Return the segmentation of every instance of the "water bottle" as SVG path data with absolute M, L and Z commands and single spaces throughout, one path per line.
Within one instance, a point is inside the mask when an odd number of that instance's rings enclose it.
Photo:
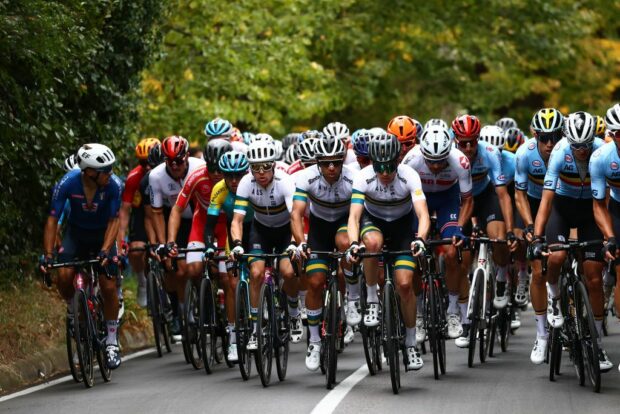
M 266 284 L 271 285 L 272 281 L 272 271 L 270 267 L 267 267 L 265 270 L 265 279 L 264 279 Z

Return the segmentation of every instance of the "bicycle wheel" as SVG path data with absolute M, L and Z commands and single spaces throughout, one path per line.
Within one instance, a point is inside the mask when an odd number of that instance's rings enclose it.
M 429 345 L 433 358 L 434 379 L 438 380 L 440 375 L 439 358 L 439 354 L 441 350 L 439 343 L 439 320 L 440 316 L 438 313 L 437 293 L 436 293 L 433 281 L 429 275 L 427 286 L 428 301 L 427 314 L 429 322 L 427 325 L 427 329 L 429 340 Z
M 270 382 L 272 366 L 273 352 L 273 316 L 272 312 L 273 300 L 271 287 L 265 282 L 261 288 L 259 300 L 257 327 L 257 349 L 255 361 L 256 367 L 263 387 L 267 387 Z
M 198 330 L 198 322 L 200 317 L 199 308 L 199 300 L 197 288 L 192 280 L 188 280 L 186 285 L 185 294 L 184 322 L 184 336 L 190 362 L 194 369 L 199 370 L 203 368 L 202 351 L 202 347 L 200 343 L 200 338 Z
M 496 328 L 496 318 L 495 313 L 498 312 L 494 309 L 493 300 L 495 289 L 494 279 L 490 278 L 486 281 L 487 285 L 486 297 L 484 297 L 480 303 L 481 305 L 481 317 L 484 321 L 484 322 L 479 329 L 478 338 L 480 343 L 479 348 L 479 358 L 481 363 L 485 363 L 490 346 L 490 341 L 491 333 L 495 332 Z M 483 315 L 482 309 L 483 300 L 486 305 L 486 309 Z
M 600 392 L 601 380 L 601 375 L 598 357 L 599 348 L 598 345 L 598 335 L 595 324 L 594 317 L 585 285 L 579 280 L 575 286 L 575 300 L 576 304 L 578 329 L 584 366 L 584 372 L 589 380 L 594 392 Z
M 251 352 L 246 348 L 253 330 L 253 323 L 250 316 L 250 309 L 247 282 L 240 281 L 237 285 L 236 292 L 235 327 L 237 338 L 238 362 L 241 375 L 244 380 L 248 380 L 251 373 Z
M 400 387 L 400 364 L 399 360 L 400 346 L 400 323 L 399 312 L 393 283 L 389 282 L 384 285 L 383 306 L 384 306 L 383 319 L 383 326 L 384 346 L 389 366 L 392 389 L 394 394 L 398 394 Z
M 335 384 L 337 365 L 337 345 L 338 337 L 339 315 L 338 303 L 337 302 L 338 288 L 336 280 L 331 280 L 326 293 L 324 313 L 325 317 L 324 321 L 325 339 L 325 362 L 326 388 L 331 390 Z
M 484 270 L 478 269 L 474 275 L 472 284 L 470 297 L 471 305 L 469 340 L 468 353 L 468 366 L 473 368 L 474 359 L 476 348 L 476 343 L 478 336 L 478 330 L 480 318 L 481 318 L 483 287 L 485 277 Z
M 551 328 L 549 333 L 550 343 L 548 347 L 549 376 L 549 381 L 555 381 L 555 376 L 559 374 L 560 365 L 562 349 L 560 328 Z
M 92 321 L 86 295 L 83 290 L 77 289 L 74 295 L 74 333 L 80 368 L 84 384 L 87 389 L 94 385 L 93 346 L 91 332 L 91 327 Z
M 495 343 L 499 336 L 499 330 L 500 318 L 502 318 L 501 312 L 494 309 L 491 312 L 491 317 L 489 318 L 489 322 L 487 326 L 487 331 L 485 344 L 486 350 L 486 355 L 489 357 L 494 357 Z
M 80 369 L 79 359 L 77 351 L 77 348 L 73 331 L 74 327 L 71 327 L 72 322 L 70 322 L 69 318 L 66 318 L 66 341 L 67 353 L 68 361 L 72 377 L 76 383 L 82 382 L 83 380 L 82 375 Z
M 438 360 L 440 372 L 443 376 L 446 372 L 446 348 L 445 344 L 447 324 L 444 298 L 442 285 L 436 278 L 433 288 L 436 300 L 436 312 L 438 316 L 438 327 L 437 331 L 438 335 L 436 340 L 438 352 Z
M 289 315 L 286 295 L 282 290 L 278 290 L 274 296 L 275 321 L 276 323 L 275 327 L 276 333 L 274 345 L 275 351 L 276 368 L 279 381 L 284 381 L 287 371 L 289 351 L 290 341 L 290 334 Z
M 502 322 L 499 326 L 500 341 L 500 345 L 502 352 L 507 352 L 510 337 L 511 333 L 511 328 L 510 328 L 512 320 L 515 315 L 516 311 L 515 306 L 514 308 L 510 302 L 505 309 L 505 317 Z
M 102 304 L 103 304 L 102 296 L 101 298 L 99 294 L 95 306 L 97 310 L 95 316 L 96 316 L 95 327 L 95 345 L 94 347 L 99 368 L 102 377 L 105 382 L 111 382 L 112 370 L 107 366 L 105 352 L 105 342 L 107 335 L 107 328 L 104 317 Z
M 167 353 L 172 353 L 170 329 L 169 331 L 169 325 L 173 314 L 172 307 L 168 294 L 164 288 L 163 279 L 163 270 L 160 269 L 155 274 L 154 280 L 156 283 L 156 292 L 158 292 L 159 304 L 159 315 L 161 334 L 164 340 L 164 343 Z
M 371 376 L 376 375 L 378 369 L 377 364 L 377 360 L 378 354 L 376 350 L 377 346 L 376 342 L 381 340 L 376 335 L 377 331 L 376 327 L 370 328 L 366 327 L 363 322 L 359 324 L 359 328 L 362 338 L 365 358 L 368 369 Z M 361 287 L 360 292 L 360 308 L 365 311 L 367 304 L 367 290 L 365 286 L 365 279 L 362 275 L 359 282 Z
M 201 280 L 199 300 L 199 324 L 198 322 L 202 359 L 206 374 L 211 374 L 215 363 L 215 343 L 216 339 L 215 330 L 215 310 L 212 285 L 211 280 L 206 277 Z
M 158 357 L 163 357 L 163 344 L 164 340 L 162 330 L 162 325 L 161 321 L 162 317 L 162 313 L 161 299 L 159 293 L 158 284 L 154 273 L 151 269 L 147 276 L 147 297 L 148 307 L 152 322 L 155 342 L 155 344 L 157 351 Z

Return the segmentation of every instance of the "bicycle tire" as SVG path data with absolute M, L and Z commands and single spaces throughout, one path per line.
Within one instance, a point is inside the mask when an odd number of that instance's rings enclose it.
M 210 279 L 204 278 L 201 281 L 199 299 L 199 324 L 198 322 L 201 349 L 203 364 L 206 374 L 211 374 L 215 363 L 215 343 L 216 339 L 215 330 L 215 311 L 212 285 Z
M 495 344 L 498 339 L 498 334 L 500 329 L 499 325 L 500 323 L 499 318 L 501 318 L 501 311 L 493 310 L 491 312 L 491 316 L 489 319 L 489 323 L 487 326 L 487 332 L 485 344 L 486 348 L 486 355 L 489 357 L 495 357 Z
M 472 301 L 470 320 L 469 345 L 468 346 L 468 366 L 473 368 L 474 359 L 475 355 L 477 338 L 479 322 L 481 310 L 481 305 L 483 286 L 485 276 L 483 269 L 478 269 L 472 280 L 474 285 L 471 290 L 470 300 Z
M 97 309 L 96 314 L 96 320 L 94 324 L 95 328 L 96 341 L 95 351 L 100 373 L 105 383 L 106 382 L 110 382 L 112 378 L 112 370 L 107 366 L 105 354 L 105 340 L 107 336 L 107 328 L 103 312 L 103 299 L 98 295 L 97 299 L 98 303 L 96 305 Z
M 589 380 L 594 392 L 599 393 L 601 385 L 601 376 L 600 367 L 598 359 L 598 333 L 596 329 L 593 312 L 591 307 L 587 290 L 583 282 L 579 281 L 575 284 L 576 289 L 575 292 L 577 307 L 577 316 L 578 320 L 582 354 L 584 363 L 584 372 Z
M 290 327 L 289 322 L 290 318 L 289 314 L 286 294 L 281 290 L 277 290 L 277 296 L 273 295 L 277 300 L 274 304 L 275 313 L 276 315 L 275 319 L 276 323 L 275 329 L 277 333 L 276 340 L 274 344 L 275 352 L 276 370 L 279 381 L 284 381 L 287 373 L 288 362 L 290 343 Z
M 495 331 L 496 327 L 496 318 L 493 317 L 497 311 L 493 305 L 493 299 L 495 291 L 495 285 L 494 280 L 491 276 L 487 281 L 487 298 L 485 298 L 487 306 L 486 307 L 487 311 L 482 316 L 485 320 L 485 328 L 480 328 L 479 331 L 478 336 L 480 344 L 479 349 L 479 359 L 481 363 L 485 363 L 488 353 L 490 345 L 490 339 L 491 333 Z
M 271 288 L 267 283 L 263 283 L 260 291 L 259 302 L 257 326 L 257 350 L 255 360 L 257 370 L 261 383 L 264 387 L 268 387 L 271 377 L 273 357 L 273 301 Z
M 80 370 L 79 361 L 75 360 L 79 358 L 77 353 L 76 346 L 75 338 L 72 330 L 70 327 L 69 319 L 66 317 L 66 343 L 68 362 L 70 369 L 71 374 L 74 382 L 79 383 L 83 381 L 82 375 Z
M 237 336 L 238 360 L 239 369 L 243 380 L 248 380 L 251 374 L 251 352 L 246 348 L 253 329 L 253 324 L 250 315 L 250 308 L 248 300 L 247 282 L 240 281 L 237 285 L 236 292 L 235 325 L 235 329 Z
M 94 385 L 93 348 L 91 330 L 92 322 L 85 292 L 79 289 L 74 292 L 74 332 L 79 361 L 80 365 L 80 369 L 85 387 L 90 388 Z
M 439 352 L 438 351 L 440 373 L 445 376 L 446 370 L 446 348 L 445 344 L 447 324 L 445 306 L 443 291 L 440 281 L 436 280 L 434 285 L 435 295 L 437 299 L 436 303 L 439 327 L 437 331 L 438 333 L 437 345 Z
M 428 309 L 427 314 L 429 318 L 429 322 L 427 326 L 427 331 L 429 339 L 429 345 L 433 360 L 433 371 L 435 380 L 439 380 L 440 375 L 439 358 L 440 347 L 438 338 L 439 334 L 438 330 L 439 326 L 439 318 L 437 306 L 437 299 L 435 290 L 433 285 L 434 283 L 429 274 L 428 283 L 426 284 L 428 295 Z
M 185 293 L 185 305 L 183 318 L 184 322 L 183 326 L 184 330 L 184 338 L 186 345 L 189 360 L 194 369 L 199 370 L 203 368 L 202 352 L 201 349 L 200 338 L 198 332 L 198 322 L 200 317 L 199 312 L 199 305 L 197 289 L 193 281 L 189 279 L 186 284 Z
M 500 347 L 502 352 L 507 352 L 509 343 L 509 339 L 511 334 L 511 328 L 510 328 L 513 316 L 517 313 L 515 309 L 510 302 L 505 309 L 505 314 L 503 319 L 503 323 L 499 324 L 500 332 Z
M 377 363 L 376 341 L 377 341 L 376 333 L 377 331 L 376 327 L 368 328 L 363 322 L 359 324 L 359 328 L 363 343 L 364 354 L 369 373 L 372 376 L 376 375 L 378 370 Z M 360 292 L 360 309 L 364 312 L 367 306 L 367 291 L 365 283 L 365 279 L 362 275 L 359 282 L 361 287 Z
M 547 356 L 549 364 L 549 381 L 555 381 L 555 377 L 559 374 L 559 367 L 561 359 L 562 347 L 561 341 L 560 328 L 550 328 L 549 338 L 551 342 L 548 347 L 548 356 Z
M 162 310 L 161 303 L 161 298 L 159 293 L 158 284 L 155 279 L 156 277 L 152 269 L 147 275 L 147 300 L 152 323 L 155 343 L 158 357 L 163 357 L 163 341 L 161 325 Z
M 389 366 L 392 390 L 394 394 L 398 394 L 400 387 L 400 364 L 399 360 L 400 344 L 400 336 L 399 332 L 400 328 L 399 312 L 393 284 L 389 281 L 384 287 L 383 303 L 384 307 L 383 317 L 384 323 L 384 346 Z
M 326 378 L 326 388 L 332 390 L 336 380 L 337 358 L 338 324 L 338 316 L 337 291 L 338 287 L 335 280 L 329 282 L 325 304 L 325 336 L 326 340 L 325 365 L 326 370 L 325 374 Z

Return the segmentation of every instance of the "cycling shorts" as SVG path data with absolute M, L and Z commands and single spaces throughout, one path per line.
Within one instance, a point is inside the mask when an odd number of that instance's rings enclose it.
M 620 239 L 620 203 L 612 198 L 610 198 L 608 207 L 612 220 L 613 229 L 614 235 L 616 239 Z
M 145 218 L 144 207 L 138 208 L 132 208 L 129 225 L 129 231 L 128 236 L 129 242 L 147 242 L 148 240 L 145 228 Z
M 360 228 L 361 228 L 360 235 L 362 239 L 366 233 L 376 231 L 382 233 L 387 249 L 392 251 L 411 250 L 411 242 L 414 238 L 415 233 L 417 229 L 417 220 L 414 216 L 414 212 L 410 212 L 404 216 L 392 221 L 387 221 L 374 216 L 365 209 L 361 219 Z M 410 270 L 414 270 L 416 267 L 412 254 L 398 255 L 394 260 L 394 270 L 403 269 Z
M 207 217 L 206 210 L 198 204 L 191 220 L 191 229 L 188 241 L 189 241 L 188 248 L 196 248 L 205 247 L 205 233 Z M 226 221 L 219 218 L 215 228 L 214 233 L 215 239 L 217 246 L 227 250 L 227 232 Z M 189 252 L 187 255 L 187 263 L 194 263 L 202 260 L 202 252 Z M 194 247 L 189 247 L 190 243 Z
M 546 239 L 548 244 L 560 243 L 564 243 L 568 240 L 571 228 L 577 228 L 578 241 L 600 240 L 604 239 L 594 219 L 592 203 L 592 199 L 577 199 L 565 196 L 561 196 L 556 193 L 553 200 L 551 213 L 546 228 Z M 583 250 L 583 256 L 584 260 L 603 261 L 602 246 L 591 246 Z
M 291 234 L 290 222 L 280 227 L 268 227 L 260 223 L 256 219 L 252 219 L 249 239 L 249 253 L 271 253 L 274 251 L 277 253 L 283 253 L 291 243 L 292 233 Z M 251 257 L 247 262 L 250 264 L 256 261 L 264 261 L 264 259 Z M 279 260 L 290 260 L 287 258 L 283 258 Z
M 437 231 L 439 231 L 441 238 L 451 238 L 458 228 L 458 217 L 460 209 L 460 191 L 457 183 L 447 190 L 436 192 L 431 192 L 425 193 L 429 214 L 436 214 Z
M 336 248 L 335 239 L 337 233 L 346 233 L 347 229 L 348 214 L 334 221 L 329 222 L 311 214 L 308 220 L 310 224 L 307 243 L 311 250 L 322 251 L 332 251 Z M 327 272 L 328 268 L 328 259 L 321 257 L 311 256 L 306 265 L 306 271 L 307 275 L 318 272 Z
M 472 216 L 477 218 L 478 228 L 485 230 L 488 223 L 494 221 L 504 221 L 494 184 L 489 183 L 485 189 L 481 193 L 474 197 L 474 206 Z M 464 234 L 469 235 L 471 234 L 472 227 L 470 221 L 464 228 Z
M 91 229 L 84 229 L 74 226 L 68 225 L 62 240 L 62 252 L 58 256 L 58 262 L 67 262 L 77 260 L 87 260 L 95 258 L 101 250 L 104 240 L 106 228 L 93 230 Z M 97 264 L 96 268 L 97 274 L 107 273 L 111 275 L 117 275 L 119 271 L 117 264 L 111 263 L 104 269 Z M 109 252 L 110 257 L 117 254 L 116 244 L 115 242 Z

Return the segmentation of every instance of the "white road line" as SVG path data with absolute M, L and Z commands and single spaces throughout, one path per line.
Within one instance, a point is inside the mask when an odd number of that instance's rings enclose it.
M 0 397 L 0 403 L 11 399 L 30 394 L 56 385 L 62 383 L 66 382 L 73 379 L 71 375 L 69 375 L 57 379 L 22 390 L 2 397 Z M 134 353 L 123 358 L 123 362 L 124 362 L 149 354 L 156 352 L 156 348 L 150 348 Z
M 352 374 L 346 378 L 325 396 L 315 407 L 310 414 L 331 414 L 352 388 L 369 374 L 368 368 L 365 363 Z

